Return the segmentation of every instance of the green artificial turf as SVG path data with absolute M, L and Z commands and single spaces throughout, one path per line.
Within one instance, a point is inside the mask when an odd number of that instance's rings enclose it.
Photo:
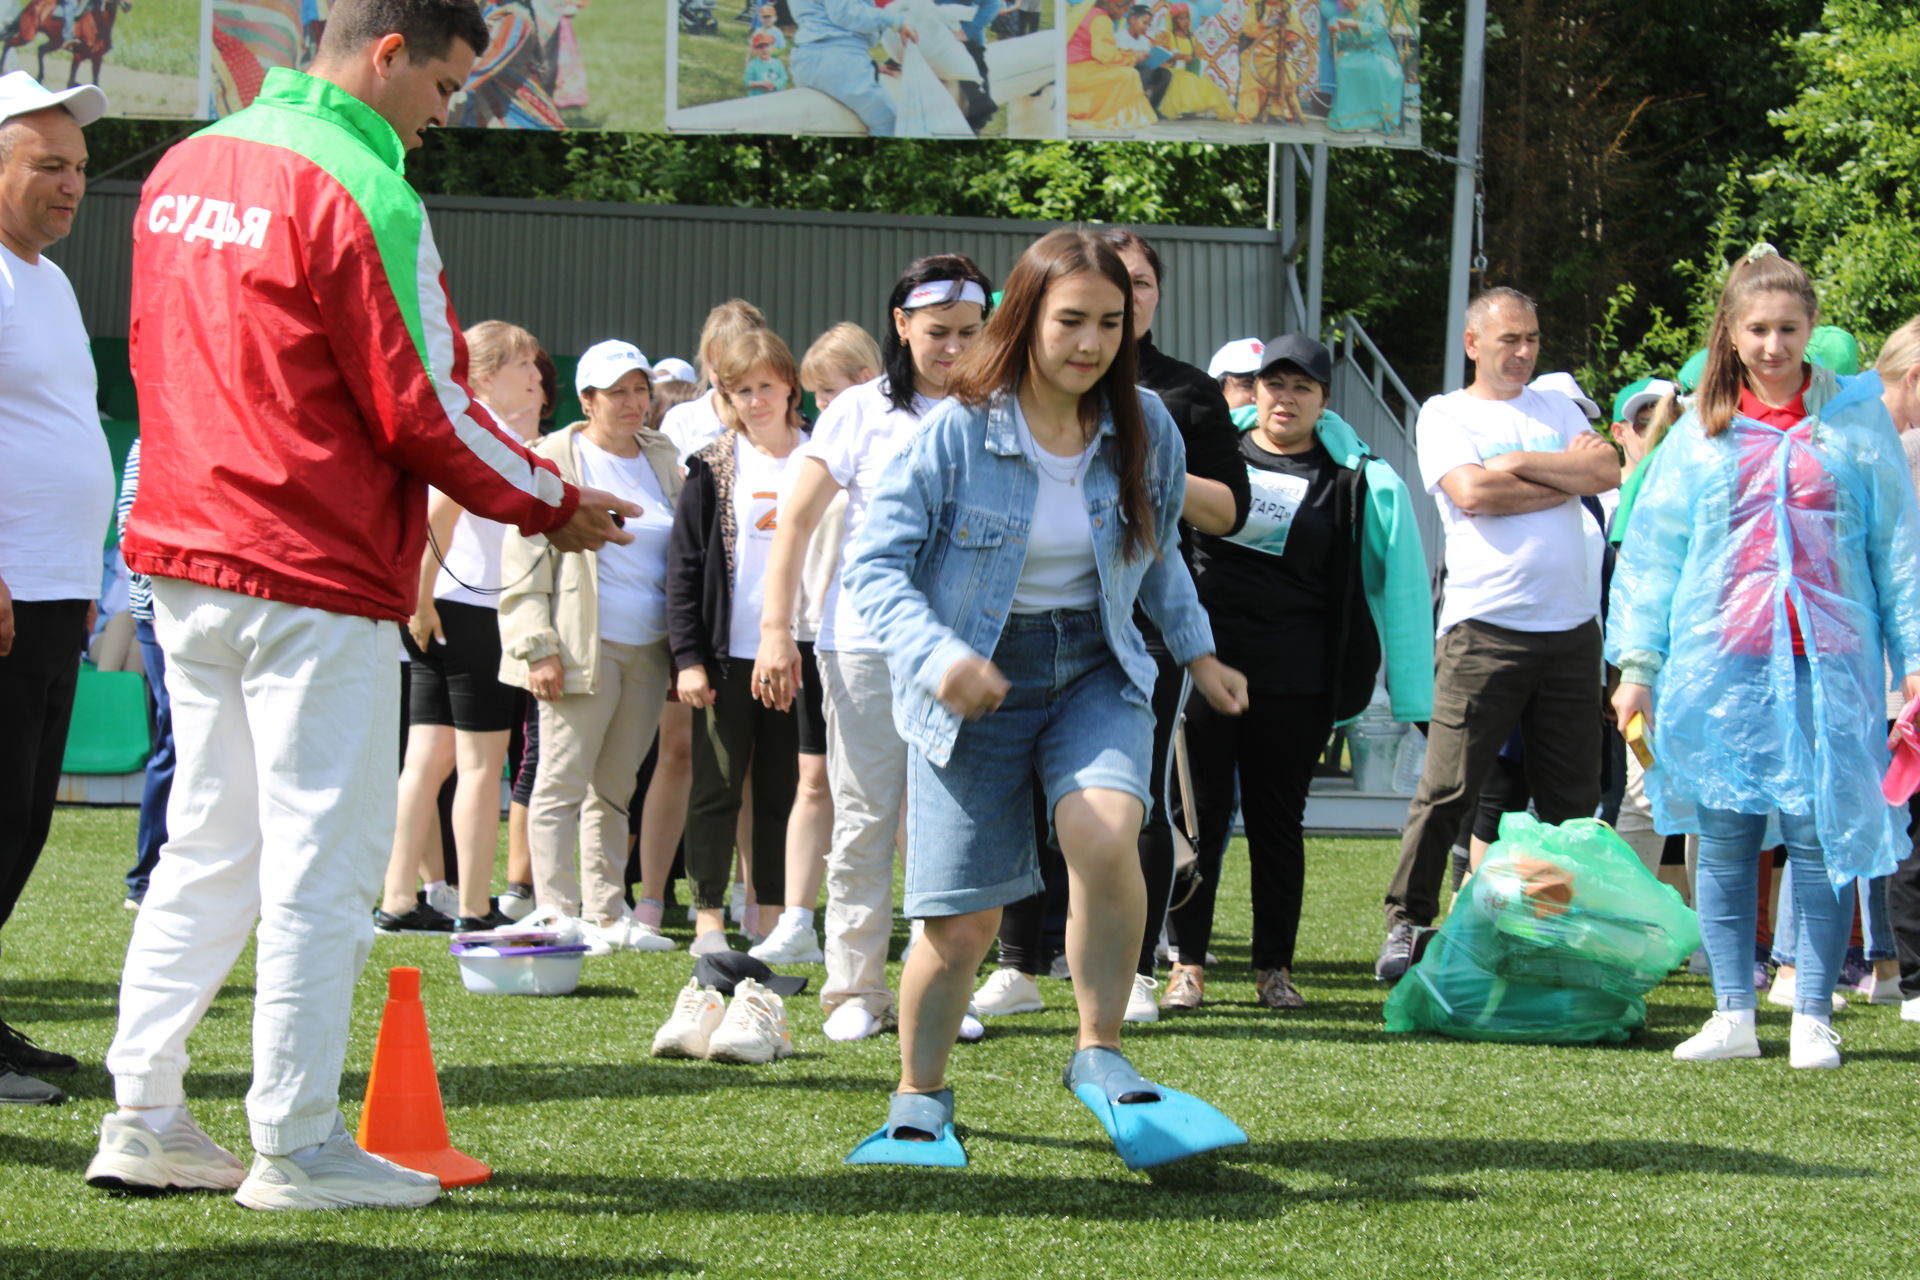
M 1286 1016 L 1256 1009 L 1246 964 L 1246 867 L 1237 845 L 1229 860 L 1207 1008 L 1129 1032 L 1129 1050 L 1146 1073 L 1217 1103 L 1251 1132 L 1253 1145 L 1154 1175 L 1128 1173 L 1058 1079 L 1072 1023 L 1070 985 L 1043 980 L 1048 1012 L 990 1022 L 985 1041 L 956 1050 L 952 1079 L 972 1167 L 964 1172 L 847 1169 L 840 1157 L 879 1122 L 897 1062 L 894 1038 L 830 1046 L 810 995 L 790 1001 L 798 1055 L 764 1069 L 648 1059 L 646 1045 L 690 969 L 685 953 L 590 958 L 577 996 L 547 1000 L 467 996 L 440 942 L 382 937 L 360 985 L 343 1095 L 355 1121 L 391 964 L 418 964 L 453 1137 L 498 1171 L 488 1186 L 450 1192 L 427 1211 L 287 1215 L 251 1214 L 212 1194 L 152 1200 L 110 1198 L 80 1181 L 111 1086 L 99 1063 L 112 1033 L 115 981 L 132 915 L 118 908 L 133 813 L 67 809 L 5 937 L 0 986 L 9 1020 L 85 1061 L 66 1107 L 0 1109 L 0 1277 L 534 1277 L 719 1276 L 1024 1277 L 1419 1276 L 1911 1276 L 1920 1271 L 1916 1218 L 1920 1029 L 1883 1007 L 1841 1014 L 1846 1064 L 1839 1073 L 1793 1072 L 1785 1062 L 1786 1011 L 1762 1014 L 1763 1061 L 1690 1066 L 1668 1056 L 1710 1006 L 1704 979 L 1675 978 L 1652 995 L 1650 1029 L 1632 1046 L 1597 1049 L 1522 1048 L 1385 1035 L 1370 971 L 1393 849 L 1389 841 L 1313 840 L 1297 981 L 1311 1007 Z M 192 1042 L 191 1109 L 207 1131 L 246 1155 L 243 1097 L 248 1081 L 249 950 Z

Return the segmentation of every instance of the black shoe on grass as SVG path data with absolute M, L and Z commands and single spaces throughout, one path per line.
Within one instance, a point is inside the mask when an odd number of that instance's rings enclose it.
M 1403 976 L 1412 963 L 1415 937 L 1415 926 L 1405 921 L 1392 925 L 1381 948 L 1375 967 L 1376 981 L 1393 983 Z
M 454 920 L 424 903 L 418 903 L 404 914 L 397 915 L 376 909 L 374 913 L 375 928 L 382 933 L 423 935 L 450 934 L 456 929 Z
M 11 1063 L 0 1061 L 0 1104 L 37 1105 L 58 1105 L 65 1102 L 66 1097 L 61 1090 L 21 1071 Z
M 23 1074 L 70 1073 L 78 1069 L 79 1063 L 73 1056 L 41 1048 L 28 1037 L 0 1019 L 0 1064 L 9 1065 Z
M 455 919 L 454 930 L 459 933 L 487 931 L 511 926 L 516 922 L 495 908 L 484 916 L 462 916 Z

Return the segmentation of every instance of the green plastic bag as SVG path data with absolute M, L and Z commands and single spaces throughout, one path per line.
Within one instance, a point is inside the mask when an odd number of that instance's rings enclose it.
M 1646 1024 L 1644 996 L 1700 944 L 1697 918 L 1674 889 L 1659 882 L 1606 824 L 1586 818 L 1551 827 L 1519 812 L 1502 818 L 1499 836 L 1423 956 L 1396 985 L 1386 1002 L 1385 1017 L 1389 1032 L 1425 1030 L 1467 1039 L 1528 1043 L 1622 1042 Z

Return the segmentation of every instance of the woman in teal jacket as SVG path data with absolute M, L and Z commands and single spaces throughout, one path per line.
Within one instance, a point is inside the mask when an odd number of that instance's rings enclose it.
M 1388 463 L 1372 457 L 1351 428 L 1327 408 L 1332 368 L 1328 348 L 1308 337 L 1288 334 L 1268 341 L 1256 385 L 1255 422 L 1240 440 L 1254 495 L 1244 529 L 1228 538 L 1196 534 L 1194 565 L 1199 597 L 1207 608 L 1222 661 L 1248 674 L 1251 701 L 1245 715 L 1229 720 L 1196 702 L 1189 705 L 1187 734 L 1200 822 L 1201 885 L 1171 916 L 1174 963 L 1165 1001 L 1170 1008 L 1193 1007 L 1201 1001 L 1221 855 L 1232 815 L 1236 773 L 1246 825 L 1254 909 L 1252 959 L 1259 1003 L 1274 1010 L 1303 1007 L 1290 973 L 1304 884 L 1304 809 L 1311 778 L 1334 725 L 1354 718 L 1368 705 L 1384 655 L 1394 717 L 1406 722 L 1430 719 L 1433 694 L 1433 630 L 1426 564 L 1407 488 Z

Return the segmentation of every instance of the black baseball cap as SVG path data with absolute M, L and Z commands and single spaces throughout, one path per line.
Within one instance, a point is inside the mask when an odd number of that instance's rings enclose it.
M 1294 364 L 1310 377 L 1324 385 L 1331 384 L 1331 355 L 1327 348 L 1319 342 L 1303 335 L 1287 334 L 1266 340 L 1259 373 L 1264 374 L 1277 363 Z
M 784 999 L 801 993 L 807 986 L 807 978 L 777 974 L 761 961 L 742 952 L 726 950 L 699 956 L 692 975 L 704 987 L 712 987 L 724 995 L 732 995 L 739 981 L 749 979 L 758 982 Z

